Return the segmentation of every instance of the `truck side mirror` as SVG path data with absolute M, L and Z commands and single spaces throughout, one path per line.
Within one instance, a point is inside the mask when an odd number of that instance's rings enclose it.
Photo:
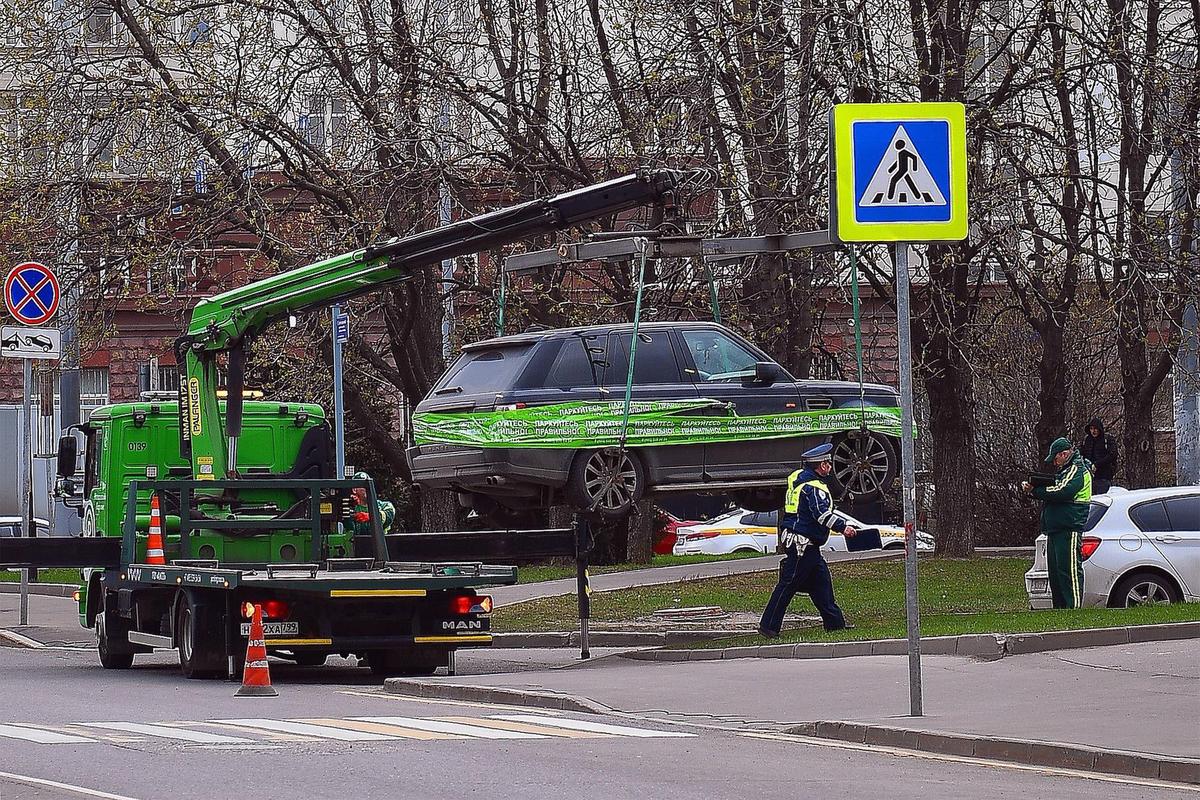
M 61 478 L 70 478 L 75 476 L 77 460 L 77 441 L 74 435 L 68 433 L 60 438 L 58 445 L 56 473 Z

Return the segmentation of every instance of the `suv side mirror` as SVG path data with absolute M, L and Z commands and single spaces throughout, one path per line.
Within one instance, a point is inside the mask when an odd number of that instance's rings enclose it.
M 760 361 L 755 363 L 753 379 L 752 380 L 755 385 L 771 386 L 782 377 L 781 368 L 773 362 L 767 361 Z
M 77 441 L 73 434 L 68 433 L 59 439 L 57 457 L 56 473 L 61 478 L 70 478 L 75 476 L 77 460 Z

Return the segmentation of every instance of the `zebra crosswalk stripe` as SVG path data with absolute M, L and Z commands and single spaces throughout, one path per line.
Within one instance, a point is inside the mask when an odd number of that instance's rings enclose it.
M 399 738 L 370 732 L 343 729 L 309 723 L 258 718 L 215 720 L 215 721 L 231 725 L 275 732 L 291 733 L 344 741 L 387 741 Z
M 484 719 L 468 717 L 446 716 L 439 718 L 447 721 L 467 723 L 473 725 L 529 733 L 558 738 L 607 738 L 606 734 L 594 732 L 577 730 L 571 730 L 564 728 L 553 728 L 541 725 L 496 719 Z
M 153 724 L 122 722 L 89 722 L 77 724 L 90 727 L 143 734 L 148 736 L 204 744 L 238 744 L 251 743 L 257 740 L 241 737 L 223 735 Z
M 691 738 L 697 735 L 690 733 L 644 729 L 564 718 L 547 718 L 539 716 L 522 714 L 502 714 L 500 715 L 488 715 L 493 719 L 508 720 L 566 729 L 586 731 L 617 736 L 625 736 L 639 738 Z
M 72 744 L 95 743 L 96 739 L 70 734 L 59 733 L 41 729 L 14 725 L 0 724 L 0 737 L 4 737 L 23 740 L 37 743 L 50 744 L 68 743 Z
M 480 726 L 440 720 L 392 716 L 383 717 L 359 717 L 354 719 L 423 730 L 463 735 L 474 738 L 495 739 L 541 739 L 546 737 L 542 735 L 515 731 L 489 728 Z
M 420 730 L 375 722 L 349 719 L 307 719 L 300 722 L 324 725 L 379 734 L 392 737 L 420 740 L 462 740 L 468 737 L 448 733 Z

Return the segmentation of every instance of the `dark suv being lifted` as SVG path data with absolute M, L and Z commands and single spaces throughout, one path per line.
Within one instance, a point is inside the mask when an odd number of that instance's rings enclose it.
M 631 401 L 626 409 L 625 393 L 633 331 L 631 324 L 539 331 L 470 344 L 413 413 L 414 445 L 406 451 L 414 480 L 422 486 L 455 490 L 463 503 L 485 516 L 563 503 L 617 518 L 647 492 L 728 492 L 744 508 L 767 511 L 781 506 L 786 476 L 798 467 L 801 452 L 832 437 L 836 474 L 845 496 L 870 497 L 890 487 L 898 468 L 899 402 L 897 393 L 887 386 L 868 384 L 861 404 L 858 383 L 796 379 L 759 349 L 721 325 L 700 322 L 648 323 L 639 327 Z

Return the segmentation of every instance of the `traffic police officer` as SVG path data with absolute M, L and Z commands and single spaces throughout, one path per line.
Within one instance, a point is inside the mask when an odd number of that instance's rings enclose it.
M 787 607 L 797 592 L 807 593 L 819 612 L 827 632 L 848 628 L 841 609 L 835 603 L 830 573 L 819 548 L 827 542 L 831 530 L 852 538 L 857 531 L 834 508 L 832 495 L 824 479 L 832 472 L 832 444 L 823 444 L 802 453 L 803 468 L 792 473 L 788 479 L 784 513 L 781 526 L 781 539 L 786 551 L 778 582 L 763 614 L 758 630 L 761 635 L 773 638 L 779 635 Z

